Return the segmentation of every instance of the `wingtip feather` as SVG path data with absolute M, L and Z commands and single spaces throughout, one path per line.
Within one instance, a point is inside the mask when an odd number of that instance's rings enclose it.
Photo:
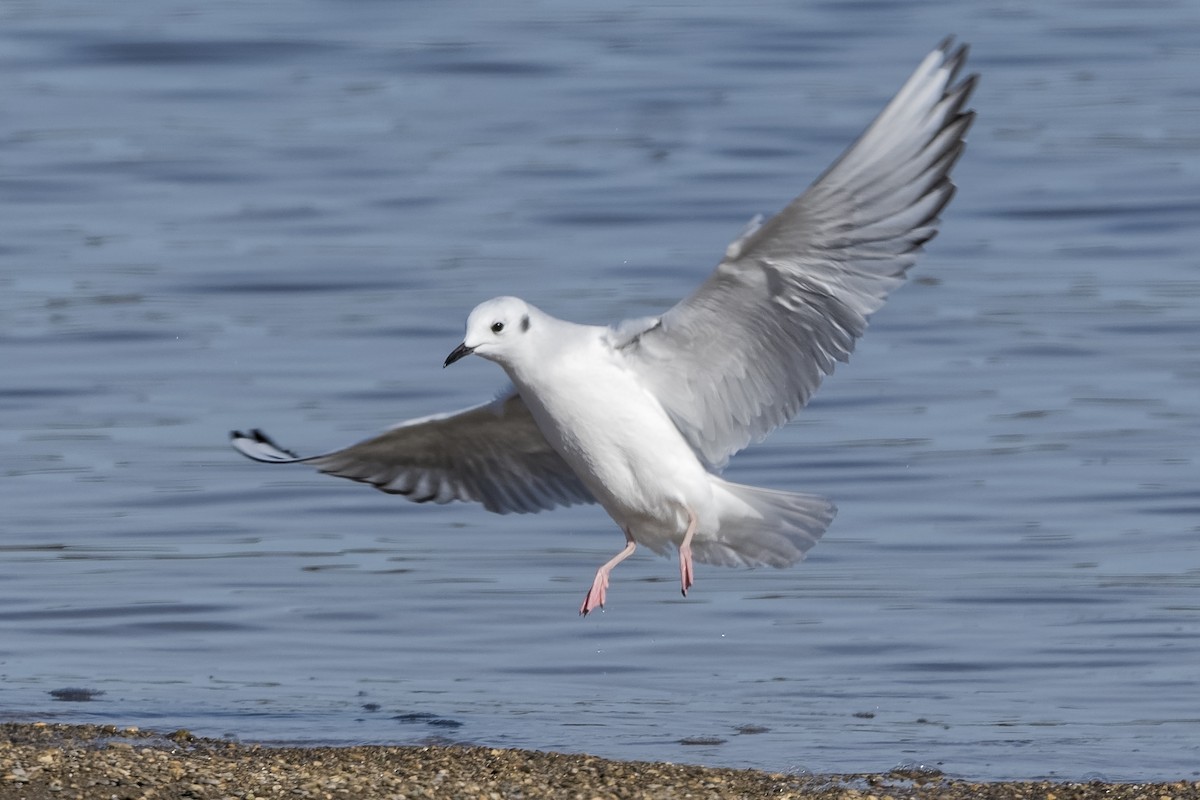
M 300 460 L 295 453 L 276 444 L 260 429 L 254 428 L 245 433 L 237 430 L 231 431 L 231 444 L 239 452 L 250 459 L 265 463 L 281 463 L 292 462 Z

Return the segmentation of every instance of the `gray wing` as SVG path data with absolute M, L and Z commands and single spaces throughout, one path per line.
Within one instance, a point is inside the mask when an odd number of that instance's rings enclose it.
M 977 75 L 954 84 L 967 53 L 947 40 L 924 61 L 860 138 L 802 195 L 762 226 L 753 225 L 730 245 L 722 262 L 698 289 L 660 317 L 623 323 L 610 331 L 610 340 L 663 404 L 701 459 L 717 469 L 736 451 L 761 438 L 797 413 L 839 361 L 846 361 L 870 316 L 905 278 L 923 243 L 934 237 L 939 214 L 954 194 L 949 172 L 964 148 L 964 136 L 975 115 L 963 108 L 975 86 Z
M 412 420 L 398 425 L 377 436 L 334 452 L 303 458 L 277 446 L 259 430 L 232 433 L 232 445 L 240 452 L 253 460 L 270 463 L 299 463 L 314 466 L 322 472 L 371 484 L 385 492 L 403 495 L 416 502 L 477 501 L 493 513 L 536 512 L 557 506 L 596 502 L 568 465 L 549 445 L 519 395 L 511 388 L 494 401 L 462 411 Z

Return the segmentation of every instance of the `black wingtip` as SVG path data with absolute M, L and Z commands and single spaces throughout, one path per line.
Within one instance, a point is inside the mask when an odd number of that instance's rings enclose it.
M 260 429 L 254 428 L 244 432 L 237 430 L 231 431 L 230 436 L 231 440 L 235 441 L 240 440 L 250 440 L 267 446 L 282 453 L 291 458 L 298 459 L 299 457 L 296 453 L 289 449 L 281 447 L 270 438 Z M 250 456 L 252 459 L 256 456 Z
M 944 63 L 951 69 L 950 85 L 956 80 L 959 72 L 969 56 L 970 48 L 966 42 L 955 47 L 955 35 L 951 34 L 942 40 L 935 49 L 943 55 Z
M 300 458 L 295 452 L 287 448 L 283 448 L 275 442 L 260 429 L 255 428 L 250 431 L 250 435 L 255 441 L 273 448 L 293 458 Z
M 969 52 L 969 44 L 965 43 L 956 44 L 956 34 L 949 34 L 941 40 L 935 49 L 945 54 L 949 61 L 963 61 Z
M 971 73 L 960 83 L 953 89 L 963 98 L 964 102 L 972 95 L 977 87 L 980 80 L 980 73 Z

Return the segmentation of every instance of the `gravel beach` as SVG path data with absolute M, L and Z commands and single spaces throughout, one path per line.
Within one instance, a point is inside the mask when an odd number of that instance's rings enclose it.
M 1023 800 L 1068 800 L 1094 798 L 1153 800 L 1200 798 L 1200 782 L 1187 781 L 1140 784 L 1024 782 L 973 783 L 934 775 L 792 775 L 658 763 L 620 762 L 585 756 L 458 746 L 291 748 L 241 744 L 194 737 L 186 731 L 159 733 L 109 726 L 11 723 L 0 725 L 0 798 L 111 800 L 198 798 L 397 798 L 837 798 L 841 800 L 885 800 L 889 798 L 1019 798 Z

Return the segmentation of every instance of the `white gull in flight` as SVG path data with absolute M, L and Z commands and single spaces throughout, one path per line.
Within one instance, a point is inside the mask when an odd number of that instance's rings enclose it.
M 825 531 L 837 509 L 826 497 L 738 485 L 718 477 L 729 457 L 797 414 L 838 361 L 846 361 L 872 314 L 905 279 L 923 244 L 935 236 L 939 215 L 955 192 L 948 173 L 961 154 L 974 113 L 965 109 L 977 76 L 956 82 L 967 53 L 948 39 L 926 58 L 866 131 L 807 191 L 762 225 L 753 224 L 729 246 L 715 270 L 694 292 L 661 315 L 603 327 L 563 321 L 514 296 L 489 299 L 470 312 L 464 340 L 445 360 L 446 367 L 471 353 L 500 364 L 512 382 L 494 401 L 461 411 L 404 422 L 372 438 L 330 453 L 302 458 L 276 445 L 259 430 L 232 433 L 234 447 L 253 460 L 275 463 L 301 463 L 422 502 L 476 501 L 492 512 L 533 512 L 576 503 L 600 503 L 624 532 L 626 547 L 598 570 L 580 610 L 583 615 L 605 604 L 610 571 L 641 544 L 662 555 L 677 547 L 683 595 L 693 584 L 693 560 L 713 565 L 786 567 L 800 561 Z

